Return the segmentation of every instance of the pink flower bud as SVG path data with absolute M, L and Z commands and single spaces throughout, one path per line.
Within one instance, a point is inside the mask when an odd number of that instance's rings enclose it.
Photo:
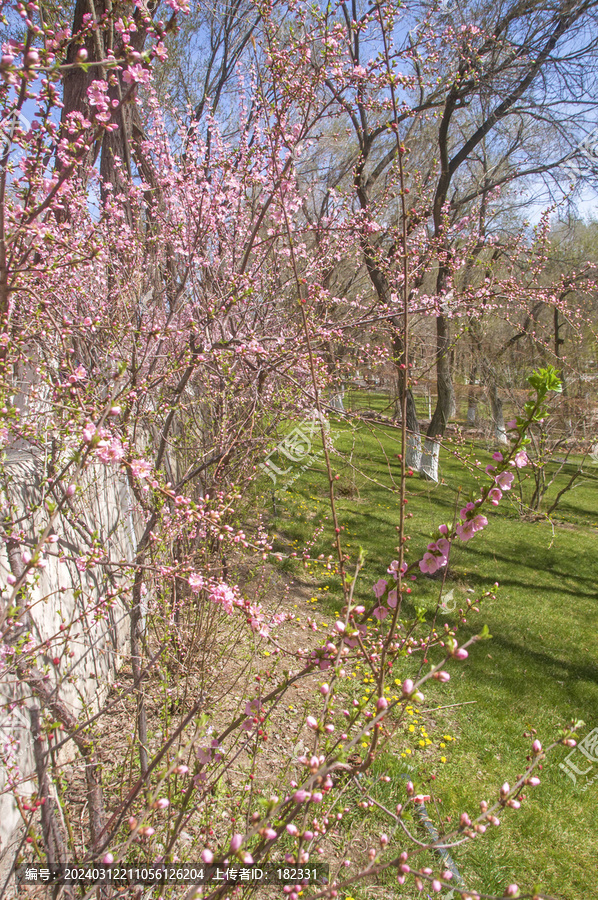
M 510 791 L 510 786 L 506 781 L 502 786 L 500 790 L 500 799 L 504 799 L 509 795 Z
M 298 804 L 302 803 L 310 796 L 308 792 L 303 789 L 300 789 L 294 793 L 292 798 L 294 802 Z
M 433 892 L 440 892 L 442 888 L 442 884 L 441 883 L 438 879 L 434 879 L 431 884 Z
M 102 859 L 102 863 L 105 865 L 112 865 L 114 861 L 114 856 L 110 853 L 106 853 Z
M 402 689 L 402 693 L 406 696 L 410 696 L 413 692 L 414 688 L 414 684 L 412 680 L 408 678 L 403 682 Z
M 76 490 L 76 486 L 73 484 L 71 484 L 67 487 L 66 494 L 69 497 L 71 497 L 75 494 Z
M 564 744 L 569 747 L 575 747 L 577 744 L 576 740 L 572 739 L 573 738 L 568 738 L 563 741 Z
M 467 813 L 462 813 L 460 817 L 460 824 L 461 828 L 465 828 L 471 826 L 471 820 Z
M 383 847 L 387 845 L 389 841 L 388 837 L 386 833 L 382 833 L 379 838 L 381 846 L 383 846 Z
M 328 695 L 330 690 L 329 686 L 327 683 L 323 683 L 320 687 L 320 693 L 324 696 Z
M 406 787 L 407 793 L 409 796 L 413 795 L 414 791 L 414 786 L 412 782 L 413 781 L 408 781 Z
M 306 841 L 311 841 L 313 838 L 313 833 L 311 830 L 308 830 L 304 831 L 303 836 Z
M 166 798 L 160 798 L 152 805 L 156 809 L 163 809 L 167 808 L 170 804 L 170 801 Z
M 538 754 L 542 752 L 542 746 L 539 740 L 534 740 L 533 744 L 532 745 L 532 749 L 533 753 L 537 755 Z
M 76 58 L 76 62 L 82 63 L 86 61 L 88 57 L 88 51 L 83 47 L 77 51 Z
M 450 674 L 445 671 L 437 671 L 433 677 L 442 683 L 447 683 L 450 679 Z
M 468 656 L 468 651 L 463 648 L 457 648 L 452 654 L 453 658 L 460 660 L 465 660 Z
M 243 842 L 243 837 L 241 834 L 237 833 L 233 835 L 230 846 L 231 848 L 231 852 L 236 853 L 240 848 Z
M 297 826 L 291 823 L 286 825 L 286 832 L 292 836 L 297 836 L 298 832 Z
M 306 723 L 308 727 L 314 730 L 318 729 L 318 723 L 314 716 L 308 716 L 306 720 Z
M 213 862 L 214 856 L 213 852 L 206 848 L 201 852 L 201 858 L 205 865 L 209 865 Z
M 531 776 L 531 777 L 527 779 L 526 783 L 532 786 L 538 786 L 540 783 L 540 779 L 536 776 Z
M 379 697 L 377 703 L 377 710 L 380 711 L 386 710 L 388 707 L 388 702 L 385 697 Z
M 518 885 L 514 884 L 510 884 L 506 889 L 505 894 L 506 897 L 517 897 L 519 893 Z

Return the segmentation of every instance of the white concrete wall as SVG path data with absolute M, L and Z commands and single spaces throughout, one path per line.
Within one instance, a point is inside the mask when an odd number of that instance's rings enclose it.
M 61 540 L 52 547 L 56 555 L 47 555 L 47 567 L 30 579 L 29 596 L 34 603 L 31 614 L 39 641 L 55 639 L 61 623 L 79 619 L 74 631 L 80 635 L 68 645 L 75 655 L 55 667 L 51 658 L 62 655 L 59 641 L 38 657 L 38 666 L 49 665 L 50 681 L 75 716 L 95 712 L 107 693 L 127 646 L 129 631 L 127 603 L 117 600 L 105 618 L 98 619 L 91 609 L 104 595 L 111 569 L 101 564 L 81 573 L 74 558 L 85 555 L 91 544 L 85 529 L 98 532 L 101 546 L 107 558 L 116 561 L 133 560 L 136 540 L 132 499 L 126 480 L 116 466 L 91 465 L 83 480 L 82 488 L 73 499 L 72 521 L 62 514 L 55 529 Z M 14 517 L 15 511 L 21 511 L 26 516 L 21 526 L 33 541 L 48 522 L 40 491 L 40 476 L 44 463 L 29 447 L 7 450 L 4 467 L 5 482 L 2 486 L 3 518 Z M 24 797 L 37 789 L 28 708 L 39 703 L 27 688 L 19 685 L 11 671 L 0 677 L 0 702 L 4 711 L 8 700 L 19 704 L 12 712 L 0 711 L 0 756 L 11 735 L 19 742 L 14 751 L 21 778 L 32 777 L 18 789 Z M 22 820 L 11 793 L 0 793 L 0 892 L 23 834 Z M 10 567 L 4 542 L 0 542 L 0 587 L 6 588 Z M 0 760 L 0 792 L 6 788 L 8 774 L 5 761 Z M 64 750 L 73 752 L 70 744 Z

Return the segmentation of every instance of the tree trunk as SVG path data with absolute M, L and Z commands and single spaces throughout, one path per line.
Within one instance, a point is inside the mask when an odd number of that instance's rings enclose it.
M 449 346 L 450 342 L 450 327 L 448 317 L 441 315 L 436 318 L 437 334 L 437 358 L 436 362 L 437 378 L 437 400 L 435 409 L 427 432 L 421 464 L 421 476 L 431 480 L 438 481 L 439 442 L 444 434 L 455 401 L 450 368 Z
M 427 436 L 425 440 L 421 460 L 420 473 L 423 478 L 435 482 L 439 482 L 439 465 L 440 441 Z
M 506 445 L 508 442 L 504 420 L 503 405 L 502 400 L 499 396 L 495 379 L 491 375 L 488 386 L 488 392 L 490 401 L 492 417 L 494 428 L 494 436 L 497 444 Z
M 406 466 L 414 471 L 419 471 L 421 463 L 421 442 L 420 427 L 417 415 L 414 397 L 411 388 L 407 386 L 406 391 L 406 425 L 407 429 Z M 396 329 L 393 336 L 393 353 L 398 379 L 398 404 L 400 409 L 407 373 L 408 362 L 405 357 L 403 336 L 400 330 L 403 324 L 394 317 L 393 324 Z
M 477 372 L 477 366 L 475 363 L 471 368 L 469 378 L 468 406 L 467 411 L 467 425 L 473 427 L 475 426 L 477 419 L 477 398 L 474 386 L 475 384 Z

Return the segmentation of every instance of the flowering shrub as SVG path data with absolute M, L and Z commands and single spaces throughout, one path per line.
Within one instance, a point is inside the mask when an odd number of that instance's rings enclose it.
M 368 770 L 432 682 L 443 685 L 483 633 L 459 645 L 455 631 L 406 620 L 403 602 L 412 569 L 431 575 L 447 565 L 454 540 L 467 542 L 490 523 L 484 511 L 499 504 L 526 460 L 527 429 L 542 416 L 545 396 L 556 387 L 552 371 L 531 376 L 534 395 L 513 427 L 511 449 L 495 456 L 488 483 L 410 566 L 404 558 L 408 381 L 404 381 L 397 557 L 375 583 L 370 609 L 353 599 L 362 561 L 349 573 L 335 503 L 331 448 L 326 439 L 325 391 L 336 381 L 322 349 L 343 335 L 328 285 L 336 263 L 370 252 L 367 240 L 383 226 L 331 192 L 328 215 L 312 224 L 296 169 L 300 146 L 329 110 L 318 93 L 331 77 L 338 79 L 336 102 L 375 79 L 393 116 L 388 131 L 396 137 L 397 177 L 406 196 L 397 106 L 388 49 L 366 68 L 341 49 L 338 26 L 321 21 L 323 62 L 312 66 L 311 48 L 301 29 L 286 45 L 277 40 L 275 21 L 263 10 L 263 73 L 235 105 L 239 131 L 227 140 L 212 116 L 205 129 L 181 118 L 175 140 L 151 85 L 151 61 L 164 58 L 167 27 L 137 3 L 128 19 L 108 12 L 99 24 L 86 11 L 76 35 L 34 3 L 10 6 L 26 35 L 2 46 L 3 111 L 22 114 L 26 97 L 37 109 L 29 131 L 15 131 L 4 147 L 0 191 L 1 414 L 6 484 L 11 457 L 22 453 L 35 462 L 35 488 L 20 505 L 7 487 L 3 501 L 2 680 L 11 704 L 40 707 L 41 720 L 33 731 L 36 790 L 9 740 L 3 748 L 5 781 L 25 837 L 14 859 L 103 863 L 180 861 L 197 848 L 204 863 L 249 865 L 276 857 L 301 866 L 323 850 L 326 835 L 340 828 L 345 813 L 342 779 Z M 315 406 L 320 426 L 343 607 L 317 647 L 285 645 L 290 610 L 271 608 L 264 584 L 276 555 L 260 512 L 251 506 L 259 466 L 278 424 Z M 437 892 L 450 885 L 451 872 L 418 866 L 415 844 L 383 833 L 346 879 L 341 853 L 330 883 L 310 895 L 336 897 L 349 885 L 393 868 L 399 881 Z M 119 671 L 109 700 L 97 693 L 93 710 L 77 684 L 77 665 L 103 626 L 112 635 L 116 609 L 125 610 L 129 683 Z M 300 682 L 309 685 L 302 751 L 269 778 L 257 770 L 259 751 L 289 728 L 275 718 L 283 698 Z M 531 762 L 514 785 L 504 784 L 476 816 L 464 812 L 445 844 L 481 836 L 507 808 L 518 809 L 523 785 L 533 785 L 544 749 L 535 741 Z M 100 529 L 86 495 L 92 480 L 120 485 L 127 498 L 128 554 L 113 544 L 114 528 Z M 86 811 L 75 830 L 62 785 L 78 777 L 57 756 L 59 744 L 83 764 Z M 119 702 L 126 706 L 127 746 L 113 749 L 103 727 Z M 370 672 L 368 696 L 345 707 L 348 668 L 359 665 Z M 409 270 L 386 272 L 404 315 L 403 340 L 409 337 Z M 70 573 L 50 597 L 36 593 L 49 560 Z M 76 107 L 55 120 L 73 74 L 87 78 Z M 414 678 L 406 674 L 408 657 L 433 650 L 440 659 Z M 233 699 L 208 725 L 210 694 L 222 685 Z M 409 782 L 406 802 L 386 812 L 396 826 L 418 798 Z M 38 621 L 41 600 L 55 603 L 55 620 L 46 632 Z M 117 798 L 102 773 L 113 755 L 115 781 L 125 786 Z M 230 888 L 203 885 L 194 896 L 223 897 Z M 153 700 L 159 705 L 160 741 L 149 727 Z M 17 168 L 9 160 L 15 143 L 26 153 Z M 279 665 L 263 667 L 262 640 Z M 388 34 L 380 14 L 373 19 L 383 44 Z M 66 591 L 75 604 L 66 618 L 60 605 Z M 147 90 L 142 128 L 138 85 Z M 355 300 L 355 327 L 368 317 Z M 188 5 L 172 0 L 173 22 Z M 298 900 L 300 887 L 288 884 L 288 900 Z M 407 246 L 406 208 L 402 205 L 403 239 Z M 186 685 L 180 693 L 172 686 L 173 674 Z M 259 575 L 237 579 L 244 566 Z M 365 751 L 357 764 L 350 760 L 357 747 Z M 397 694 L 386 697 L 391 674 Z M 128 133 L 126 117 L 140 121 Z

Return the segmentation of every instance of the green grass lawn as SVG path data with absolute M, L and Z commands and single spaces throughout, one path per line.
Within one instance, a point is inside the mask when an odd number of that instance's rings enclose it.
M 524 520 L 507 493 L 499 508 L 488 511 L 489 527 L 466 544 L 453 547 L 445 589 L 457 605 L 499 584 L 495 600 L 486 600 L 459 633 L 460 642 L 488 625 L 493 640 L 475 645 L 465 663 L 451 665 L 452 680 L 445 686 L 434 685 L 426 692 L 415 730 L 425 727 L 432 743 L 421 749 L 416 741 L 392 748 L 375 764 L 393 776 L 388 784 L 375 787 L 383 801 L 392 807 L 405 798 L 403 774 L 407 765 L 416 785 L 434 796 L 427 810 L 439 828 L 449 828 L 464 810 L 476 815 L 480 799 L 494 801 L 502 781 L 514 782 L 523 769 L 531 740 L 523 734 L 533 727 L 544 746 L 575 718 L 585 720 L 579 739 L 598 727 L 598 493 L 596 480 L 586 480 L 566 496 L 551 520 Z M 598 762 L 590 764 L 578 749 L 573 759 L 581 770 L 592 764 L 591 772 L 574 783 L 559 766 L 569 751 L 559 747 L 544 764 L 540 787 L 530 788 L 520 811 L 504 811 L 501 827 L 455 849 L 453 855 L 468 888 L 500 894 L 512 880 L 526 890 L 538 885 L 547 893 L 570 900 L 598 898 Z M 332 422 L 333 472 L 341 476 L 335 485 L 344 546 L 355 563 L 361 545 L 367 560 L 358 580 L 357 594 L 368 602 L 372 599 L 371 587 L 397 555 L 399 431 L 372 422 Z M 343 605 L 339 579 L 314 558 L 333 553 L 325 471 L 321 457 L 286 490 L 276 490 L 274 514 L 272 489 L 265 490 L 260 501 L 270 513 L 270 528 L 276 536 L 275 549 L 288 556 L 309 546 L 309 565 L 285 557 L 281 565 L 313 585 L 314 615 L 329 619 Z M 447 446 L 441 454 L 442 483 L 434 486 L 416 477 L 409 478 L 409 560 L 418 560 L 439 523 L 452 521 L 455 509 L 476 485 L 476 477 L 454 455 L 455 447 Z M 412 614 L 415 606 L 425 607 L 431 620 L 441 583 L 418 574 L 405 613 Z M 468 448 L 484 467 L 491 457 L 487 448 Z M 407 885 L 395 888 L 397 897 L 423 896 Z M 549 492 L 553 497 L 568 477 L 565 471 Z M 367 885 L 349 894 L 356 899 L 369 897 Z M 457 611 L 437 621 L 457 622 Z M 387 400 L 376 397 L 378 408 L 383 409 Z M 390 830 L 382 815 L 377 824 Z M 411 674 L 406 665 L 397 675 Z

